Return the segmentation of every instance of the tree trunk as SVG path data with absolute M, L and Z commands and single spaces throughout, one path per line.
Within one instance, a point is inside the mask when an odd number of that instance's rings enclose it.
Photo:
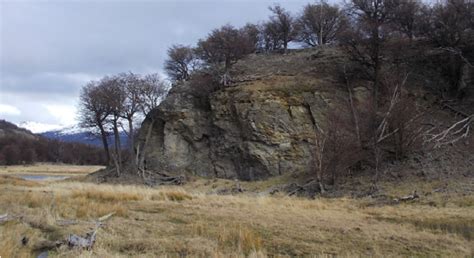
M 374 148 L 375 166 L 375 171 L 373 181 L 373 188 L 374 190 L 378 189 L 378 184 L 380 173 L 379 169 L 380 163 L 380 149 L 377 143 L 375 143 Z
M 118 166 L 116 171 L 120 171 L 120 167 L 122 163 L 121 150 L 120 136 L 118 126 L 118 116 L 115 116 L 113 122 L 113 127 L 115 144 L 115 165 Z
M 344 75 L 348 92 L 349 94 L 349 101 L 351 109 L 351 112 L 353 119 L 356 132 L 356 135 L 358 143 L 358 147 L 361 148 L 362 148 L 362 143 L 360 133 L 360 129 L 358 117 L 355 107 L 353 99 L 352 89 L 350 84 L 348 76 L 347 75 L 346 68 L 344 65 Z
M 132 168 L 136 168 L 135 159 L 133 158 L 135 154 L 135 149 L 134 151 L 135 146 L 134 141 L 134 132 L 133 121 L 132 117 L 128 117 L 127 120 L 128 120 L 129 132 L 128 138 L 129 150 L 130 160 L 132 163 Z
M 319 26 L 320 25 L 319 37 L 318 42 L 320 47 L 321 46 L 323 45 L 323 19 L 322 15 L 323 11 L 322 13 L 323 4 L 321 0 L 320 3 L 320 22 Z
M 373 33 L 373 46 L 372 60 L 374 64 L 373 90 L 373 119 L 372 117 L 373 123 L 372 133 L 373 135 L 373 146 L 375 166 L 374 185 L 375 189 L 378 182 L 379 176 L 379 165 L 380 159 L 379 154 L 380 150 L 378 140 L 378 132 L 376 124 L 377 119 L 378 107 L 378 103 L 380 72 L 380 63 L 381 59 L 380 54 L 380 47 L 381 41 L 380 43 L 379 27 L 375 27 Z
M 100 130 L 101 136 L 102 141 L 104 149 L 106 156 L 106 161 L 109 166 L 111 163 L 110 154 L 107 137 L 107 134 L 104 128 L 102 123 L 98 123 L 98 126 Z

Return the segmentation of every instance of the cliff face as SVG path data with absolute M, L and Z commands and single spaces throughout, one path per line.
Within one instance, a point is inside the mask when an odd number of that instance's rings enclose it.
M 201 176 L 255 180 L 283 174 L 310 171 L 313 165 L 312 148 L 314 140 L 315 126 L 324 122 L 324 115 L 330 106 L 346 103 L 345 94 L 340 92 L 333 78 L 316 78 L 317 70 L 330 69 L 323 61 L 329 58 L 316 51 L 305 51 L 291 54 L 285 57 L 278 55 L 264 57 L 266 69 L 255 65 L 259 62 L 254 55 L 235 66 L 233 78 L 237 81 L 234 86 L 215 91 L 206 100 L 208 104 L 202 105 L 202 98 L 191 93 L 190 84 L 176 85 L 157 109 L 150 113 L 143 123 L 140 138 L 143 143 L 147 130 L 151 126 L 151 135 L 145 150 L 146 167 L 150 170 L 163 170 L 174 175 L 186 172 Z

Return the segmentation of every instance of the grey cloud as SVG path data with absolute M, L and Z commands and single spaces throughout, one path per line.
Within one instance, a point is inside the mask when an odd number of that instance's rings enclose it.
M 38 110 L 42 104 L 56 102 L 60 99 L 76 99 L 69 105 L 76 105 L 80 87 L 88 81 L 105 75 L 128 71 L 140 73 L 161 72 L 168 47 L 176 43 L 192 45 L 205 36 L 213 29 L 227 23 L 237 26 L 241 26 L 248 22 L 257 22 L 265 20 L 269 14 L 267 7 L 276 1 L 271 0 L 255 1 L 190 1 L 28 1 L 8 1 L 2 0 L 0 4 L 0 103 L 13 104 L 23 111 L 21 120 L 34 119 L 34 115 L 22 116 L 28 112 L 25 107 Z M 308 1 L 299 1 L 294 0 L 280 3 L 294 13 L 300 10 Z M 40 119 L 52 123 L 58 121 L 46 116 Z

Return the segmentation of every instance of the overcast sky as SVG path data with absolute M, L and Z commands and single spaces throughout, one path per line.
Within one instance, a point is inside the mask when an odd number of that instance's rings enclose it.
M 303 5 L 310 1 L 225 0 L 205 1 L 196 0 L 178 1 L 114 1 L 110 0 L 82 1 L 77 0 L 45 1 L 0 0 L 0 118 L 17 123 L 24 121 L 32 121 L 51 124 L 61 124 L 66 125 L 75 123 L 77 102 L 80 89 L 87 81 L 109 74 L 130 71 L 137 73 L 163 73 L 162 69 L 168 47 L 176 43 L 194 45 L 198 39 L 205 37 L 212 29 L 228 23 L 239 27 L 248 22 L 257 22 L 265 20 L 269 15 L 268 6 L 274 3 L 279 3 L 293 13 L 300 11 Z

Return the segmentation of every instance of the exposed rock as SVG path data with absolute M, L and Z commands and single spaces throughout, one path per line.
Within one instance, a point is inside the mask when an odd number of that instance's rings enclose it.
M 288 96 L 280 91 L 260 91 L 252 89 L 253 85 L 245 85 L 218 91 L 210 96 L 210 109 L 206 110 L 198 105 L 199 100 L 185 92 L 172 91 L 163 103 L 144 121 L 142 128 L 147 128 L 154 118 L 153 131 L 146 149 L 146 167 L 154 170 L 158 168 L 172 174 L 188 172 L 201 176 L 214 176 L 224 178 L 236 178 L 244 180 L 255 180 L 288 173 L 309 172 L 312 166 L 311 149 L 314 133 L 315 123 L 321 123 L 325 120 L 324 114 L 331 102 L 324 93 L 307 91 Z M 142 129 L 142 142 L 145 136 Z
M 145 166 L 147 170 L 162 171 L 168 174 L 177 174 L 190 173 L 198 176 L 228 178 L 235 178 L 243 180 L 256 180 L 278 175 L 311 171 L 313 166 L 312 149 L 314 133 L 316 124 L 324 123 L 326 111 L 330 106 L 346 103 L 344 86 L 339 88 L 333 78 L 322 80 L 309 76 L 316 66 L 305 70 L 307 74 L 287 75 L 298 73 L 285 63 L 286 70 L 280 74 L 265 74 L 264 70 L 258 70 L 259 78 L 253 81 L 245 80 L 230 87 L 218 90 L 206 97 L 192 93 L 191 85 L 187 83 L 175 86 L 160 106 L 149 114 L 143 123 L 139 139 L 139 145 L 146 137 L 146 130 L 153 122 L 152 133 L 145 150 Z M 304 67 L 304 62 L 311 62 L 310 52 L 301 57 L 294 55 L 287 57 L 302 61 L 297 67 Z M 267 65 L 277 70 L 277 62 L 284 62 L 278 59 Z M 246 73 L 242 72 L 236 78 L 245 77 Z M 335 94 L 336 91 L 344 91 L 340 94 Z

